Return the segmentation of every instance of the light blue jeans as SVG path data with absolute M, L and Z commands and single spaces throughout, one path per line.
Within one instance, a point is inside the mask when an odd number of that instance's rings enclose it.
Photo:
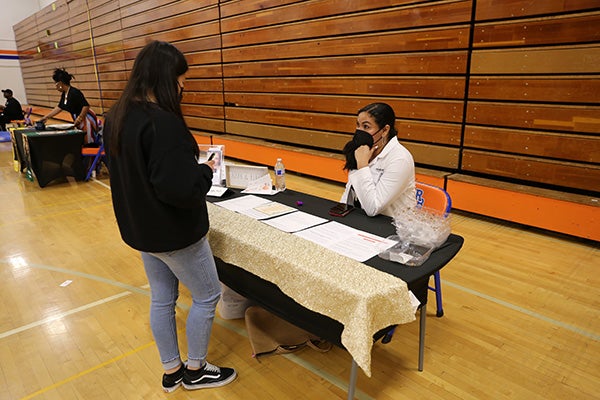
M 189 311 L 186 324 L 186 335 L 188 347 L 188 366 L 192 368 L 199 368 L 206 360 L 209 341 L 217 303 L 221 295 L 221 288 L 212 252 L 205 236 L 199 241 L 185 248 L 174 251 L 158 253 L 151 253 L 141 252 L 142 259 L 151 290 L 150 323 L 164 369 L 169 370 L 180 365 L 181 359 L 178 342 L 175 312 L 175 308 L 179 293 L 179 280 L 190 290 L 192 297 L 192 305 Z

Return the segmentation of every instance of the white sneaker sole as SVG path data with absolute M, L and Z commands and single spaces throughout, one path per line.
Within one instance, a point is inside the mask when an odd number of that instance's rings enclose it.
M 183 385 L 183 384 L 184 383 L 180 382 L 174 386 L 168 388 L 164 387 L 163 388 L 164 392 L 169 393 L 173 392 L 174 391 L 179 388 L 179 387 Z

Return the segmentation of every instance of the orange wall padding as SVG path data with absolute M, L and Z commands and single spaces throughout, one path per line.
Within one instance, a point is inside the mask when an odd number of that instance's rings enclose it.
M 297 150 L 289 150 L 231 140 L 217 136 L 212 136 L 212 144 L 211 137 L 196 136 L 197 143 L 206 144 L 225 145 L 225 156 L 272 167 L 278 158 L 282 158 L 286 169 L 287 170 L 309 175 L 338 182 L 347 182 L 347 174 L 343 169 L 343 161 L 336 159 L 315 155 Z
M 593 206 L 534 195 L 451 180 L 449 178 L 446 189 L 452 198 L 453 208 L 545 229 L 593 240 L 600 241 L 600 206 Z
M 600 205 L 598 207 L 519 192 L 456 181 L 443 176 L 432 176 L 417 172 L 415 180 L 444 188 L 451 196 L 453 208 L 492 217 L 593 240 L 600 241 Z M 251 144 L 214 136 L 195 136 L 199 144 L 218 144 L 225 145 L 225 156 L 263 165 L 272 166 L 278 157 L 282 158 L 288 170 L 334 181 L 347 182 L 347 175 L 343 169 L 343 161 L 293 150 L 280 149 L 265 145 Z

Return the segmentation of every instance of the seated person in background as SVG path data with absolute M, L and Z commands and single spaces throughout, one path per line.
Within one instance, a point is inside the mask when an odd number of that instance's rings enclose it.
M 361 207 L 369 217 L 381 214 L 392 216 L 400 209 L 414 207 L 416 203 L 415 194 L 415 170 L 413 157 L 407 149 L 399 143 L 395 126 L 395 113 L 389 105 L 384 103 L 374 103 L 364 107 L 358 111 L 356 129 L 353 139 L 345 145 L 343 152 L 346 157 L 345 169 L 349 171 L 347 184 L 341 199 L 343 203 Z
M 6 124 L 12 121 L 17 120 L 22 120 L 24 116 L 21 105 L 18 100 L 13 97 L 13 93 L 11 89 L 4 89 L 2 90 L 4 98 L 6 98 L 6 102 L 4 105 L 0 105 L 0 130 L 5 131 L 6 129 Z
M 54 72 L 52 78 L 54 80 L 56 89 L 61 95 L 58 105 L 49 113 L 39 120 L 44 123 L 49 119 L 53 117 L 64 110 L 70 113 L 73 119 L 75 127 L 86 133 L 85 140 L 85 144 L 93 144 L 97 142 L 97 137 L 99 129 L 96 115 L 90 108 L 89 104 L 82 92 L 69 84 L 74 77 L 63 68 L 57 68 Z

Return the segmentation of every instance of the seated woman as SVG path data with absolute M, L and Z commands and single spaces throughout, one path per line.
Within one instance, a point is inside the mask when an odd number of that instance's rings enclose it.
M 0 131 L 6 131 L 6 124 L 11 122 L 11 121 L 24 119 L 23 109 L 22 111 L 21 105 L 18 100 L 13 97 L 13 93 L 11 89 L 2 89 L 3 96 L 6 98 L 6 102 L 4 105 L 0 105 Z
M 74 77 L 63 68 L 56 68 L 52 77 L 55 83 L 56 89 L 61 95 L 58 105 L 49 113 L 43 117 L 40 121 L 45 123 L 49 119 L 53 117 L 64 110 L 70 113 L 73 119 L 75 127 L 85 132 L 85 144 L 94 144 L 99 142 L 98 133 L 99 129 L 98 122 L 96 115 L 90 108 L 89 104 L 82 92 L 69 84 Z
M 415 170 L 413 157 L 407 149 L 399 143 L 395 126 L 395 113 L 389 105 L 384 103 L 374 103 L 364 107 L 358 111 L 356 131 L 352 140 L 346 144 L 343 150 L 346 157 L 346 163 L 344 168 L 348 170 L 348 181 L 340 202 L 361 207 L 369 217 L 382 214 L 394 216 L 397 211 L 415 206 Z

